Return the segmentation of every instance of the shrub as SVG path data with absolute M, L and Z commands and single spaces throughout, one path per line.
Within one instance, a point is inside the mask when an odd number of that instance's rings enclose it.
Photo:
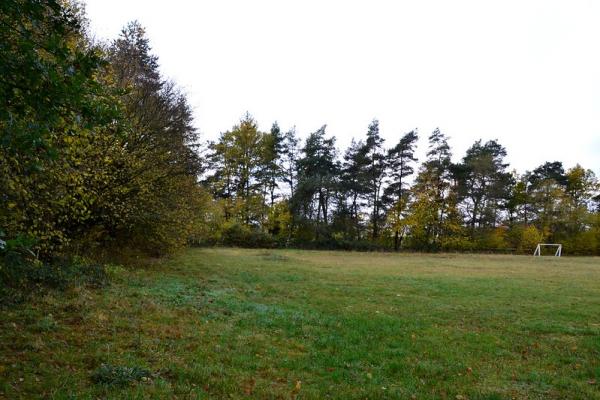
M 317 240 L 306 241 L 306 242 L 299 240 L 292 241 L 288 244 L 296 248 L 322 250 L 335 250 L 358 251 L 382 251 L 387 249 L 385 245 L 377 242 L 373 242 L 366 240 L 350 240 L 338 239 L 331 237 L 327 238 L 321 238 Z
M 132 367 L 121 366 L 117 366 L 109 364 L 103 364 L 94 371 L 91 377 L 92 382 L 99 384 L 119 386 L 123 386 L 147 379 L 151 378 L 151 373 L 147 370 L 136 366 Z
M 0 304 L 7 305 L 18 303 L 26 300 L 29 295 L 38 291 L 49 288 L 63 290 L 70 287 L 83 285 L 95 288 L 103 287 L 109 285 L 109 276 L 103 264 L 89 263 L 84 259 L 77 257 L 58 259 L 47 262 L 43 262 L 36 258 L 34 253 L 27 246 L 28 242 L 24 240 L 8 241 L 6 245 L 0 252 Z
M 221 244 L 231 246 L 254 248 L 271 248 L 275 246 L 275 242 L 272 236 L 265 232 L 235 222 L 227 225 L 223 230 Z
M 564 245 L 565 250 L 567 250 L 569 254 L 593 255 L 598 245 L 597 238 L 594 231 L 589 231 L 581 232 L 577 233 L 570 237 L 562 241 Z
M 440 247 L 442 251 L 458 252 L 463 251 L 471 251 L 475 248 L 475 244 L 467 237 L 458 235 L 456 236 L 449 236 L 442 238 L 441 242 Z
M 518 249 L 521 252 L 533 252 L 538 244 L 543 240 L 543 234 L 534 226 L 527 226 L 522 230 L 519 244 Z

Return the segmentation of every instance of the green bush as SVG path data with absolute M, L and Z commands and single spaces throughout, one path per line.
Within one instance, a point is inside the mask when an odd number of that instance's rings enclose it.
M 275 241 L 272 236 L 265 232 L 237 223 L 233 223 L 226 226 L 223 230 L 221 241 L 221 244 L 228 246 L 232 246 L 252 248 L 270 248 L 275 247 Z
M 568 254 L 593 255 L 598 247 L 598 240 L 594 231 L 588 230 L 590 231 L 581 232 L 577 233 L 570 237 L 563 240 L 559 240 L 563 243 L 564 248 Z
M 123 386 L 147 379 L 151 378 L 152 374 L 147 370 L 136 366 L 132 367 L 121 366 L 117 366 L 109 364 L 102 364 L 99 368 L 95 370 L 91 377 L 92 383 L 117 386 Z
M 385 245 L 377 242 L 373 242 L 366 240 L 350 240 L 338 239 L 331 237 L 327 238 L 322 238 L 304 242 L 300 240 L 291 241 L 288 245 L 295 248 L 321 250 L 335 250 L 358 251 L 379 251 L 390 250 Z

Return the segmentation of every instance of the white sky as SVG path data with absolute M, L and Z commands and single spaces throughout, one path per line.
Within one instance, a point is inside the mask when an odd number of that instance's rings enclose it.
M 363 138 L 370 120 L 378 118 L 387 147 L 394 145 L 402 134 L 417 127 L 421 136 L 419 155 L 425 151 L 426 137 L 438 125 L 449 137 L 457 161 L 475 139 L 497 139 L 508 149 L 508 161 L 521 172 L 547 161 L 561 160 L 567 168 L 579 163 L 600 175 L 600 0 L 418 0 L 407 1 L 262 0 L 162 1 L 137 0 L 86 0 L 92 30 L 98 38 L 113 39 L 128 21 L 136 19 L 146 28 L 154 53 L 159 56 L 163 73 L 186 90 L 196 115 L 196 124 L 205 139 L 212 139 L 235 124 L 247 110 L 255 117 L 264 131 L 276 120 L 284 130 L 295 124 L 301 137 L 328 123 L 328 133 L 336 136 L 342 152 L 352 137 Z

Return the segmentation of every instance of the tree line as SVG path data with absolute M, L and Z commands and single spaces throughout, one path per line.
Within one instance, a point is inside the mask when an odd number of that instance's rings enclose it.
M 419 163 L 415 154 L 419 133 L 413 130 L 399 136 L 397 141 L 387 146 L 380 132 L 378 120 L 372 120 L 361 140 L 354 140 L 342 154 L 337 150 L 335 137 L 327 135 L 325 125 L 310 134 L 303 142 L 293 128 L 284 132 L 276 122 L 267 132 L 260 131 L 255 120 L 247 113 L 239 123 L 208 146 L 207 158 L 211 167 L 204 175 L 203 183 L 213 196 L 209 235 L 199 239 L 220 243 L 240 245 L 362 249 L 406 249 L 422 251 L 486 251 L 531 252 L 538 242 L 562 242 L 570 254 L 600 254 L 600 201 L 598 181 L 593 172 L 578 165 L 566 170 L 560 162 L 548 162 L 522 174 L 509 170 L 506 149 L 496 140 L 474 142 L 459 162 L 452 162 L 452 152 L 446 135 L 438 129 L 429 134 L 426 158 Z
M 106 44 L 94 41 L 88 31 L 85 15 L 78 3 L 50 0 L 5 0 L 0 5 L 0 282 L 15 282 L 31 266 L 71 263 L 75 256 L 103 260 L 118 256 L 139 257 L 167 255 L 188 244 L 348 249 L 365 250 L 474 251 L 529 252 L 538 241 L 563 242 L 566 254 L 600 254 L 600 223 L 598 182 L 593 172 L 578 165 L 566 170 L 560 162 L 549 162 L 522 174 L 509 170 L 505 148 L 497 141 L 476 141 L 457 164 L 453 162 L 447 135 L 438 129 L 428 135 L 427 158 L 418 161 L 415 154 L 419 133 L 415 130 L 402 134 L 393 143 L 385 143 L 376 119 L 366 128 L 365 135 L 340 152 L 325 125 L 301 139 L 295 129 L 282 130 L 276 122 L 265 132 L 248 113 L 234 127 L 210 143 L 201 143 L 185 93 L 160 73 L 159 65 L 142 26 L 135 21 L 124 27 L 118 38 Z M 41 269 L 30 269 L 36 275 Z

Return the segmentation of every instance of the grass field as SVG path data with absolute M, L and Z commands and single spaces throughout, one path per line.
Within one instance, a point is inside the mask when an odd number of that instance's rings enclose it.
M 513 256 L 388 254 L 278 250 L 195 249 L 167 262 L 143 269 L 114 271 L 115 281 L 108 289 L 94 290 L 81 289 L 51 294 L 12 309 L 0 310 L 0 398 L 115 399 L 179 398 L 340 399 L 600 399 L 600 258 L 540 258 Z

